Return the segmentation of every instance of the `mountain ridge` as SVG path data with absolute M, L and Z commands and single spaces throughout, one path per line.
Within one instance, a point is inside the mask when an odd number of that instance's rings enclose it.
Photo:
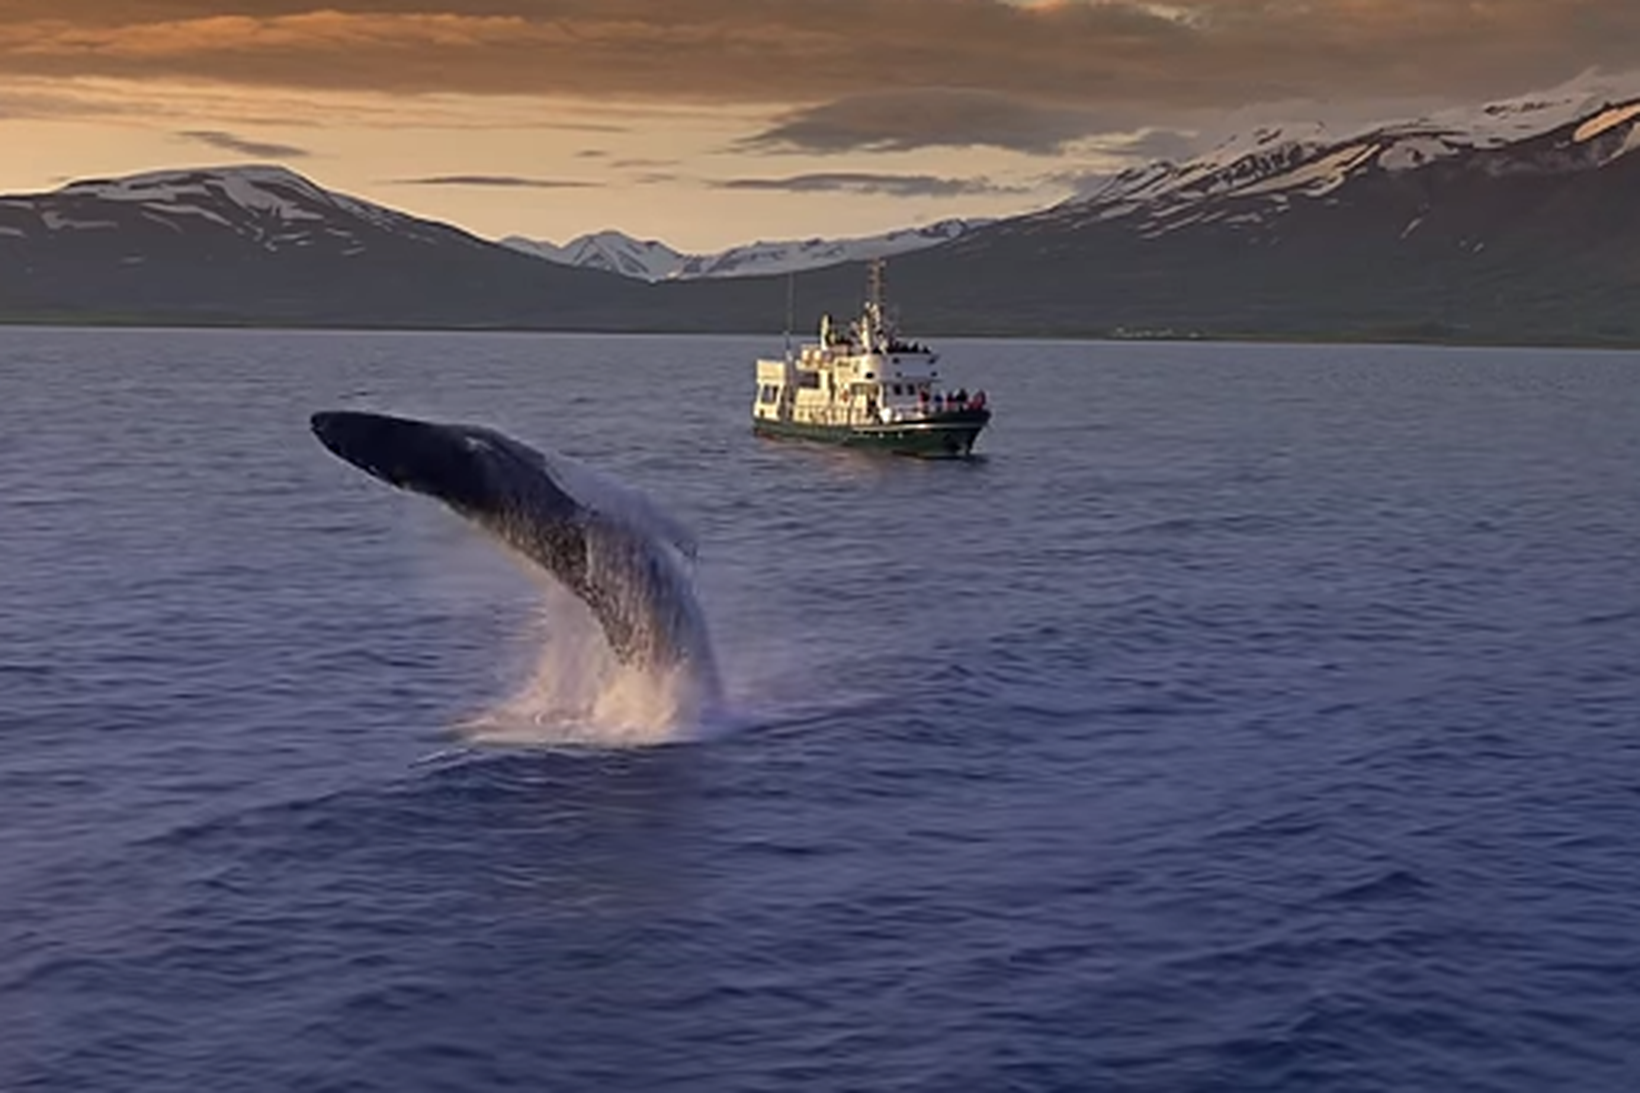
M 1632 213 L 1640 178 L 1640 94 L 1628 96 L 1540 96 L 1333 135 L 1313 127 L 1256 129 L 1184 164 L 1154 163 L 1113 177 L 1079 198 L 970 229 L 895 257 L 892 294 L 921 333 L 1065 336 L 1293 337 L 1640 345 L 1640 227 Z M 124 179 L 79 181 L 47 194 L 0 196 L 0 318 L 99 321 L 727 332 L 777 329 L 785 311 L 785 276 L 640 278 L 546 261 L 450 226 L 329 191 L 285 168 L 258 166 L 152 172 Z M 856 259 L 793 275 L 803 313 L 850 313 L 859 301 L 862 269 Z
M 992 222 L 990 218 L 948 218 L 928 225 L 899 229 L 868 236 L 757 241 L 707 253 L 683 253 L 660 241 L 634 238 L 616 229 L 606 229 L 577 237 L 562 245 L 511 234 L 499 240 L 500 244 L 540 258 L 581 268 L 601 269 L 648 281 L 761 276 L 790 273 L 844 263 L 897 255 L 944 243 Z

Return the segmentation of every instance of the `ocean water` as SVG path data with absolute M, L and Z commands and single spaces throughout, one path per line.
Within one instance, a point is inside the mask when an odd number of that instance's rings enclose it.
M 8 1091 L 833 1090 L 1629 1091 L 1640 1079 L 1640 355 L 1573 352 L 969 341 L 944 345 L 946 374 L 988 391 L 998 415 L 972 463 L 926 464 L 760 441 L 748 435 L 751 360 L 770 339 L 10 330 L 0 334 L 0 1088 Z M 578 723 L 553 705 L 598 649 L 575 608 L 434 502 L 389 490 L 326 454 L 306 430 L 310 411 L 340 405 L 491 424 L 642 488 L 698 535 L 697 581 L 729 695 L 731 730 L 691 741 L 693 725 L 625 725 L 619 708 Z M 515 719 L 506 743 L 474 737 L 499 710 Z

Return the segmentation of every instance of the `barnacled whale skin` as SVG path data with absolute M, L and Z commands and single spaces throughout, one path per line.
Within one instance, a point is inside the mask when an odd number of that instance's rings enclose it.
M 461 516 L 477 524 L 543 569 L 589 606 L 616 657 L 624 664 L 663 667 L 711 657 L 703 618 L 678 552 L 693 554 L 686 533 L 639 497 L 492 429 L 479 426 L 435 423 L 360 411 L 329 411 L 312 414 L 311 429 L 328 451 L 390 485 L 438 499 Z

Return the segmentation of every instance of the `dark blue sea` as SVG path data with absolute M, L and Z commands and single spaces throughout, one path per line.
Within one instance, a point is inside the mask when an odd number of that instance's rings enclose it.
M 760 441 L 748 434 L 752 359 L 778 339 L 0 330 L 0 1088 L 9 1093 L 540 1091 L 1634 1091 L 1640 1068 L 1640 355 L 1552 351 L 960 341 L 943 345 L 946 376 L 987 390 L 998 416 L 971 463 L 932 464 Z M 546 643 L 599 640 L 540 580 L 435 502 L 391 490 L 327 454 L 308 433 L 308 413 L 338 405 L 489 424 L 642 489 L 698 536 L 697 582 L 729 697 L 729 731 L 540 717 L 499 743 L 471 727 L 530 696 Z

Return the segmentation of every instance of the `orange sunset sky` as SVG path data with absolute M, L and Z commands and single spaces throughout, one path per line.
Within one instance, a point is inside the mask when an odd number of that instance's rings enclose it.
M 71 179 L 234 162 L 281 162 L 326 186 L 493 236 L 516 233 L 558 241 L 607 226 L 697 251 L 768 238 L 869 233 L 952 216 L 1002 215 L 1068 197 L 1084 179 L 1158 156 L 1179 156 L 1256 121 L 1323 119 L 1338 127 L 1551 86 L 1591 69 L 1640 69 L 1640 3 L 1635 0 L 1180 0 L 1174 3 L 970 0 L 0 0 L 0 193 L 51 189 Z

